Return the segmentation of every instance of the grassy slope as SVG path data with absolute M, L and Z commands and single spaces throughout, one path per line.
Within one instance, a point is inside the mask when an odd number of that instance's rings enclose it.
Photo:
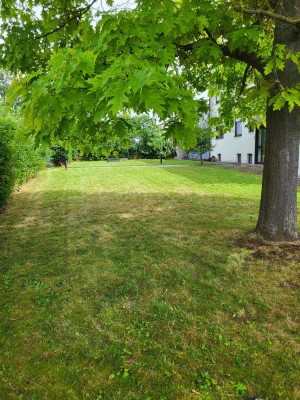
M 297 337 L 299 330 L 299 244 L 267 245 L 254 238 L 247 240 L 241 239 L 256 223 L 261 181 L 259 176 L 208 166 L 153 168 L 151 161 L 134 162 L 144 168 L 130 167 L 130 163 L 74 163 L 68 170 L 54 169 L 45 171 L 36 179 L 29 182 L 15 195 L 5 213 L 0 215 L 1 311 L 0 399 L 105 399 L 109 400 L 238 399 L 256 395 L 263 399 L 299 399 L 299 344 Z

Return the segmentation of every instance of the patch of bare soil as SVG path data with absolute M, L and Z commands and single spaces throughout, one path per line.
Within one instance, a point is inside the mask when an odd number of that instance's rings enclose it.
M 255 265 L 259 261 L 265 265 L 268 270 L 273 270 L 281 271 L 279 275 L 280 278 L 277 285 L 282 288 L 288 288 L 294 290 L 300 290 L 299 270 L 296 266 L 300 267 L 300 241 L 296 242 L 287 242 L 283 243 L 277 242 L 268 242 L 258 237 L 253 237 L 241 238 L 237 239 L 235 243 L 238 247 L 246 249 L 250 252 L 246 257 L 250 264 Z
M 293 280 L 284 280 L 279 283 L 280 288 L 281 287 L 290 287 L 295 289 L 299 289 L 300 287 L 300 283 L 292 281 Z
M 236 240 L 236 245 L 250 250 L 250 254 L 252 258 L 262 260 L 278 262 L 290 261 L 293 262 L 300 263 L 300 242 L 286 242 L 282 243 L 274 242 L 268 242 L 260 238 L 256 237 L 249 237 L 247 238 L 240 238 Z

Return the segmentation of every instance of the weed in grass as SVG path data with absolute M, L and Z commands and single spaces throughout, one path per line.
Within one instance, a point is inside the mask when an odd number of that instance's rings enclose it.
M 25 284 L 24 286 L 27 288 L 38 289 L 46 288 L 45 287 L 45 283 L 37 280 L 35 279 L 29 279 Z
M 244 384 L 240 382 L 236 383 L 232 382 L 232 384 L 234 387 L 236 394 L 240 396 L 243 395 L 245 395 L 247 392 L 247 385 Z
M 127 327 L 126 328 L 127 333 L 136 333 L 138 336 L 148 338 L 150 337 L 150 333 L 149 330 L 150 326 L 150 322 L 146 321 L 144 321 L 134 320 L 132 325 L 131 325 Z
M 3 281 L 3 286 L 4 284 L 5 288 L 9 288 L 11 286 L 12 282 L 11 278 L 9 276 L 5 275 L 4 274 Z
M 209 392 L 212 390 L 213 386 L 217 384 L 217 381 L 213 379 L 208 371 L 204 371 L 206 372 L 201 372 L 200 376 L 201 377 L 196 380 L 196 389 L 202 392 Z
M 50 294 L 51 295 L 41 295 L 43 294 L 36 296 L 35 301 L 38 306 L 48 306 L 51 302 L 51 298 L 53 298 L 54 297 Z

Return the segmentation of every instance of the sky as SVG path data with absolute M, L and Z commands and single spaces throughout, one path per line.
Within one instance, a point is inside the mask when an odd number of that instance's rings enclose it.
M 114 0 L 113 3 L 113 7 L 108 6 L 106 2 L 106 0 L 98 0 L 95 5 L 94 9 L 98 9 L 102 11 L 108 11 L 113 8 L 116 8 L 120 10 L 123 9 L 130 9 L 134 8 L 135 4 L 135 1 L 133 0 Z
M 95 4 L 92 7 L 92 9 L 95 14 L 98 12 L 106 12 L 112 10 L 129 10 L 134 8 L 135 6 L 135 1 L 133 0 L 113 0 L 113 5 L 112 7 L 107 5 L 107 1 L 105 0 L 97 0 Z M 39 19 L 41 16 L 42 7 L 36 5 L 35 10 L 35 14 Z M 90 1 L 86 2 L 89 3 Z

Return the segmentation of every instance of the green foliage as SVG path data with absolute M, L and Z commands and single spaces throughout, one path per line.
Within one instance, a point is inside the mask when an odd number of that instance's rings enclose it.
M 213 148 L 212 143 L 212 134 L 213 136 L 212 130 L 211 130 L 207 127 L 202 127 L 198 126 L 196 130 L 196 138 L 197 142 L 196 146 L 192 149 L 191 150 L 196 152 L 199 154 L 202 160 L 202 154 L 212 151 Z
M 270 104 L 273 105 L 273 109 L 275 110 L 279 110 L 287 104 L 290 112 L 294 109 L 295 106 L 300 106 L 300 84 L 299 84 L 292 88 L 287 88 L 286 90 L 282 91 L 277 94 L 270 100 Z
M 8 113 L 2 103 L 0 105 L 0 190 L 0 208 L 4 205 L 13 189 L 14 185 L 18 185 L 24 182 L 28 179 L 36 175 L 36 173 L 44 167 L 45 161 L 42 152 L 34 148 L 34 140 L 29 138 L 25 139 L 23 135 L 22 125 L 22 121 L 17 113 Z
M 68 150 L 67 150 L 61 146 L 57 145 L 52 147 L 51 148 L 52 153 L 50 158 L 52 163 L 56 166 L 64 165 L 66 166 L 69 159 L 69 154 Z
M 259 117 L 264 121 L 266 105 L 270 98 L 276 110 L 288 104 L 290 110 L 299 105 L 298 86 L 282 87 L 280 94 L 276 90 L 276 72 L 282 71 L 290 60 L 299 67 L 299 54 L 283 44 L 272 45 L 274 36 L 274 24 L 272 19 L 262 19 L 257 22 L 257 15 L 245 14 L 237 9 L 250 4 L 242 0 L 231 3 L 205 0 L 160 1 L 138 0 L 135 8 L 118 11 L 103 12 L 94 1 L 69 0 L 68 7 L 63 8 L 60 1 L 37 0 L 28 4 L 26 9 L 13 2 L 8 6 L 5 1 L 1 14 L 2 20 L 1 64 L 15 72 L 23 72 L 13 84 L 12 99 L 20 97 L 28 129 L 35 134 L 38 141 L 57 142 L 64 138 L 77 143 L 85 141 L 87 136 L 104 145 L 123 135 L 125 130 L 119 130 L 123 111 L 134 110 L 138 115 L 150 110 L 164 122 L 167 134 L 186 148 L 195 146 L 195 130 L 199 117 L 207 109 L 206 102 L 195 100 L 194 94 L 209 89 L 210 95 L 221 91 L 220 118 L 225 127 L 231 127 L 233 119 L 238 116 L 251 122 Z M 268 2 L 258 1 L 253 7 L 260 7 L 268 12 L 280 13 L 280 9 Z M 113 2 L 108 0 L 107 5 L 112 6 Z M 91 14 L 92 4 L 96 12 Z
M 13 142 L 13 158 L 14 162 L 15 184 L 19 185 L 36 175 L 38 171 L 45 167 L 45 152 L 39 149 L 35 149 L 34 141 L 31 137 L 26 140 L 16 137 Z
M 15 128 L 13 121 L 9 118 L 5 118 L 0 115 L 0 209 L 5 204 L 13 189 L 14 183 L 13 153 L 11 146 L 11 139 L 14 134 Z
M 110 141 L 99 146 L 99 143 L 89 151 L 83 151 L 82 160 L 101 160 L 109 157 L 126 158 L 142 158 L 155 159 L 161 156 L 168 157 L 172 155 L 173 147 L 172 141 L 167 138 L 161 125 L 152 118 L 146 115 L 142 115 L 129 118 L 124 118 L 121 125 L 117 124 L 116 130 L 124 129 L 125 133 L 120 137 L 112 135 Z M 83 147 L 89 149 L 89 144 Z M 110 135 L 109 130 L 106 134 Z
M 130 142 L 128 149 L 128 154 L 130 157 L 145 158 L 151 158 L 149 159 L 159 158 L 161 155 L 165 157 L 171 156 L 173 147 L 171 141 L 165 138 L 162 127 L 152 119 L 146 116 L 133 117 L 128 121 L 130 125 L 128 129 L 128 138 Z M 121 147 L 120 151 L 122 151 Z
M 5 100 L 7 91 L 9 86 L 9 78 L 7 74 L 5 74 L 1 69 L 0 71 L 0 99 L 1 99 Z
M 100 153 L 96 152 L 85 152 L 80 156 L 80 160 L 85 161 L 97 161 L 106 159 L 107 158 Z M 127 153 L 125 156 L 126 157 L 127 157 Z M 122 156 L 123 158 L 123 155 L 121 155 Z
M 196 387 L 199 392 L 209 393 L 212 390 L 213 386 L 217 384 L 217 381 L 213 379 L 208 371 L 204 371 L 206 372 L 201 372 L 201 377 L 196 380 Z

